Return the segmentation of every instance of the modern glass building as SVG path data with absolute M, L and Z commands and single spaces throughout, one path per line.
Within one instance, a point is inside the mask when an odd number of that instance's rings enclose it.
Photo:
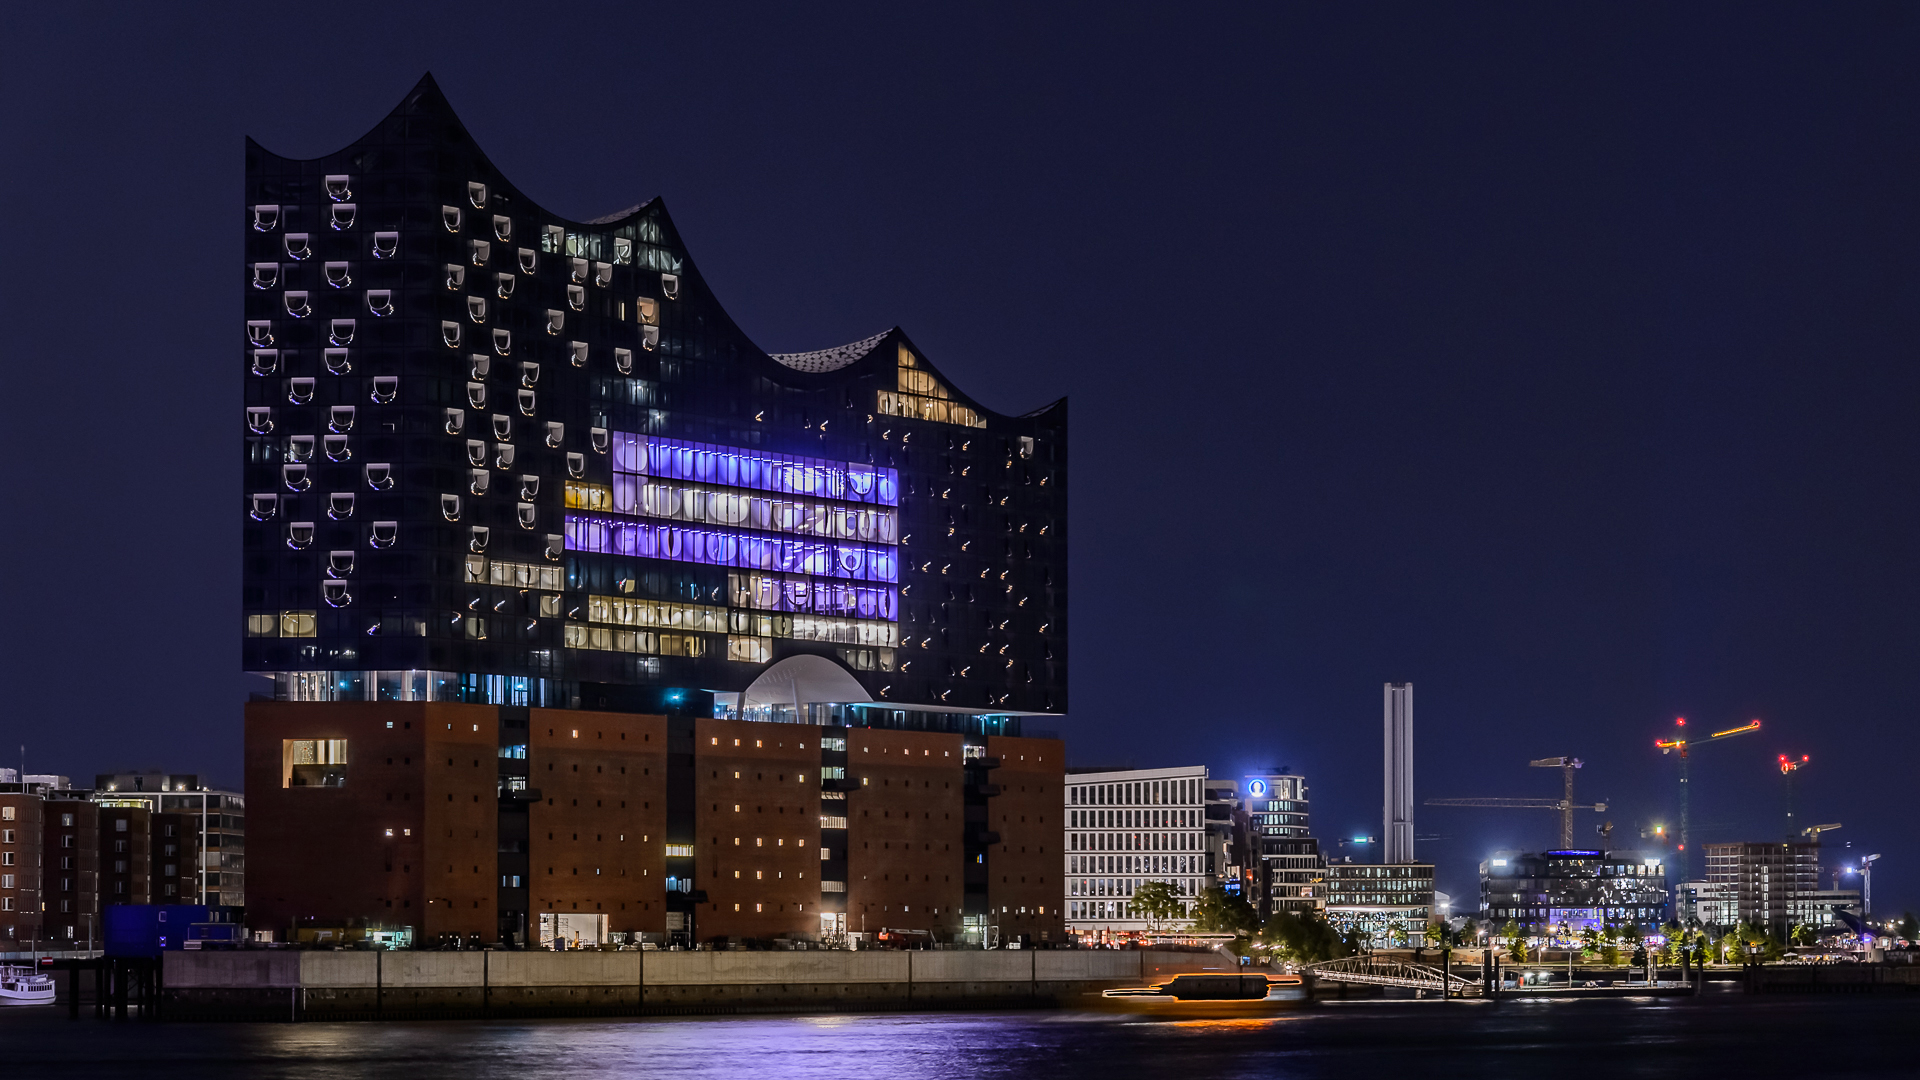
M 1308 786 L 1305 777 L 1283 771 L 1246 777 L 1244 806 L 1248 816 L 1249 864 L 1258 868 L 1255 896 L 1249 898 L 1262 917 L 1285 910 L 1297 914 L 1323 914 L 1327 905 L 1326 864 L 1317 840 L 1311 834 Z
M 1667 897 L 1664 857 L 1631 851 L 1561 850 L 1536 853 L 1497 851 L 1481 864 L 1481 912 L 1496 927 L 1510 921 L 1532 935 L 1576 933 L 1584 929 L 1617 926 L 1657 927 L 1665 920 Z
M 818 352 L 768 354 L 745 335 L 709 288 L 660 199 L 585 222 L 550 213 L 495 170 L 429 77 L 367 135 L 332 155 L 294 161 L 248 141 L 244 235 L 243 669 L 271 677 L 278 700 L 447 701 L 1017 733 L 1017 716 L 1067 709 L 1066 402 L 1003 416 L 968 397 L 898 328 Z M 755 679 L 794 656 L 824 659 L 845 677 L 812 678 Z

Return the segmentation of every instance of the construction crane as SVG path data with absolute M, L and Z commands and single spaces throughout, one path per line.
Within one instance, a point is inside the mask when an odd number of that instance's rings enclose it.
M 1681 729 L 1673 739 L 1656 740 L 1656 746 L 1665 755 L 1677 750 L 1680 762 L 1680 803 L 1681 817 L 1678 849 L 1681 857 L 1681 882 L 1691 881 L 1689 838 L 1689 763 L 1692 748 L 1759 730 L 1762 722 L 1756 719 L 1743 726 L 1715 733 L 1699 739 L 1687 739 L 1685 730 L 1686 722 L 1683 717 L 1676 719 L 1676 726 Z
M 1583 767 L 1583 761 L 1569 757 L 1557 757 L 1531 761 L 1528 766 L 1559 768 L 1563 770 L 1565 796 L 1561 799 L 1497 798 L 1445 798 L 1425 800 L 1425 805 L 1489 808 L 1551 809 L 1561 812 L 1561 849 L 1570 849 L 1573 845 L 1573 811 L 1578 810 L 1606 811 L 1606 803 L 1580 805 L 1573 803 L 1573 771 Z
M 1843 827 L 1841 823 L 1832 823 L 1812 826 L 1802 830 L 1800 833 L 1816 843 L 1820 842 L 1820 837 L 1823 833 L 1833 831 Z
M 1804 754 L 1797 760 L 1792 759 L 1787 755 L 1781 754 L 1778 758 L 1778 767 L 1783 777 L 1785 793 L 1786 826 L 1786 836 L 1790 843 L 1795 834 L 1795 789 L 1799 770 L 1806 766 L 1810 760 L 1809 756 Z

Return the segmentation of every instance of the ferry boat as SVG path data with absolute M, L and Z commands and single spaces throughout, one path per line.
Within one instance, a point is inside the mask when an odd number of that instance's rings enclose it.
M 50 1005 L 55 1003 L 55 987 L 52 977 L 41 973 L 32 966 L 0 966 L 0 1006 Z
M 1131 1011 L 1139 1011 L 1170 1016 L 1208 1017 L 1257 1015 L 1281 1005 L 1307 1001 L 1306 979 L 1298 975 L 1254 973 L 1218 974 L 1178 974 L 1165 982 L 1146 987 L 1113 989 L 1102 992 L 1103 1003 Z

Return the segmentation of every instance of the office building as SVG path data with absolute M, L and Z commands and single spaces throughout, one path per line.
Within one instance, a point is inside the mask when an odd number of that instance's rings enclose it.
M 208 786 L 197 774 L 113 773 L 97 775 L 91 799 L 126 805 L 143 805 L 154 815 L 185 815 L 184 820 L 161 824 L 160 846 L 180 848 L 188 842 L 200 854 L 186 863 L 176 861 L 183 856 L 159 853 L 155 866 L 163 871 L 169 865 L 179 868 L 170 894 L 162 884 L 155 887 L 156 903 L 199 903 L 207 906 L 237 908 L 245 905 L 245 798 L 242 793 Z M 164 834 L 167 826 L 194 834 L 173 843 Z
M 1206 767 L 1196 766 L 1139 770 L 1073 771 L 1067 776 L 1065 786 L 1066 841 L 1063 864 L 1066 878 L 1067 933 L 1082 939 L 1108 941 L 1136 938 L 1158 928 L 1178 928 L 1188 920 L 1176 919 L 1155 924 L 1131 906 L 1130 897 L 1147 881 L 1167 881 L 1188 904 L 1217 880 L 1210 860 Z
M 1384 688 L 1384 759 L 1383 862 L 1390 864 L 1410 864 L 1414 862 L 1413 802 L 1413 688 L 1411 683 L 1399 684 L 1387 683 Z
M 1234 782 L 1209 780 L 1204 786 L 1205 842 L 1208 874 L 1231 895 L 1242 896 L 1248 891 L 1242 864 L 1244 854 L 1248 849 L 1245 827 L 1246 815 L 1239 810 L 1240 802 L 1237 786 Z
M 418 935 L 571 939 L 563 905 L 587 903 L 585 893 L 536 892 L 527 884 L 581 838 L 641 834 L 662 850 L 625 868 L 668 891 L 619 901 L 683 935 L 788 933 L 803 910 L 818 934 L 857 934 L 861 914 L 950 915 L 956 901 L 857 899 L 862 844 L 910 841 L 860 837 L 840 775 L 860 775 L 863 730 L 935 735 L 960 770 L 939 780 L 961 794 L 952 834 L 916 842 L 949 855 L 964 937 L 1059 935 L 1059 754 L 1020 743 L 1023 719 L 1066 710 L 1066 403 L 1014 416 L 967 398 L 899 328 L 819 352 L 767 353 L 742 334 L 709 288 L 660 199 L 588 222 L 553 215 L 496 172 L 429 78 L 368 135 L 336 153 L 301 162 L 247 144 L 244 283 L 243 668 L 271 679 L 273 699 L 249 705 L 249 776 L 270 776 L 275 813 L 295 813 L 372 765 L 356 743 L 402 762 L 380 793 L 450 795 L 423 763 L 494 747 L 495 821 L 460 826 L 502 845 L 433 861 L 497 884 L 487 898 L 387 889 Z M 696 901 L 733 856 L 696 849 L 728 773 L 795 776 L 804 756 L 815 776 L 808 800 L 769 803 L 768 814 L 813 802 L 814 833 L 765 834 L 832 855 L 804 880 L 847 888 L 798 900 L 798 869 L 755 864 L 761 898 Z M 594 713 L 593 729 L 675 747 L 630 792 L 577 794 L 574 776 L 541 775 L 573 749 L 542 745 L 538 731 L 588 729 L 548 711 Z M 256 804 L 248 909 L 367 920 L 364 897 L 316 912 L 293 895 L 310 871 L 290 862 L 313 831 L 292 820 L 266 827 Z M 718 722 L 791 722 L 753 737 L 780 762 L 699 772 L 698 733 Z M 389 713 L 358 705 L 484 706 L 457 721 L 393 712 L 396 724 L 440 722 L 441 729 L 388 736 Z M 661 821 L 587 821 L 624 799 Z M 464 814 L 489 805 L 472 790 Z
M 1308 787 L 1305 778 L 1281 769 L 1244 779 L 1244 805 L 1247 815 L 1248 852 L 1244 859 L 1252 872 L 1254 889 L 1249 901 L 1263 919 L 1281 910 L 1301 914 L 1324 915 L 1326 905 L 1325 864 L 1318 841 L 1310 833 Z
M 113 904 L 196 903 L 199 856 L 198 820 L 190 815 L 156 811 L 140 799 L 90 798 L 94 793 L 53 786 L 68 783 L 65 777 L 34 775 L 27 784 L 0 784 L 0 940 L 32 940 L 64 947 L 86 947 L 103 939 L 102 913 Z
M 1808 926 L 1820 931 L 1844 926 L 1835 909 L 1844 908 L 1857 915 L 1863 905 L 1858 890 L 1820 889 L 1820 846 L 1817 842 L 1789 841 L 1719 843 L 1704 845 L 1707 873 L 1704 892 L 1716 901 L 1710 908 L 1703 898 L 1698 915 L 1701 924 L 1729 928 L 1744 923 L 1760 926 L 1782 938 L 1797 926 Z
M 1511 920 L 1528 934 L 1544 936 L 1602 926 L 1657 927 L 1665 921 L 1667 897 L 1664 857 L 1637 852 L 1588 850 L 1563 850 L 1538 853 L 1500 851 L 1481 863 L 1481 914 L 1496 930 Z
M 1326 919 L 1343 934 L 1356 933 L 1377 946 L 1396 944 L 1419 944 L 1427 925 L 1437 917 L 1433 864 L 1416 863 L 1382 864 L 1357 863 L 1342 859 L 1326 864 Z

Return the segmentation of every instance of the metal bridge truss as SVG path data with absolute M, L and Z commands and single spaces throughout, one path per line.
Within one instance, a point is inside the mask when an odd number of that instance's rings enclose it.
M 1359 955 L 1305 965 L 1302 971 L 1324 981 L 1400 987 L 1436 991 L 1446 988 L 1456 995 L 1478 994 L 1480 987 L 1479 982 L 1444 972 L 1437 967 L 1400 960 L 1376 958 L 1370 955 Z

